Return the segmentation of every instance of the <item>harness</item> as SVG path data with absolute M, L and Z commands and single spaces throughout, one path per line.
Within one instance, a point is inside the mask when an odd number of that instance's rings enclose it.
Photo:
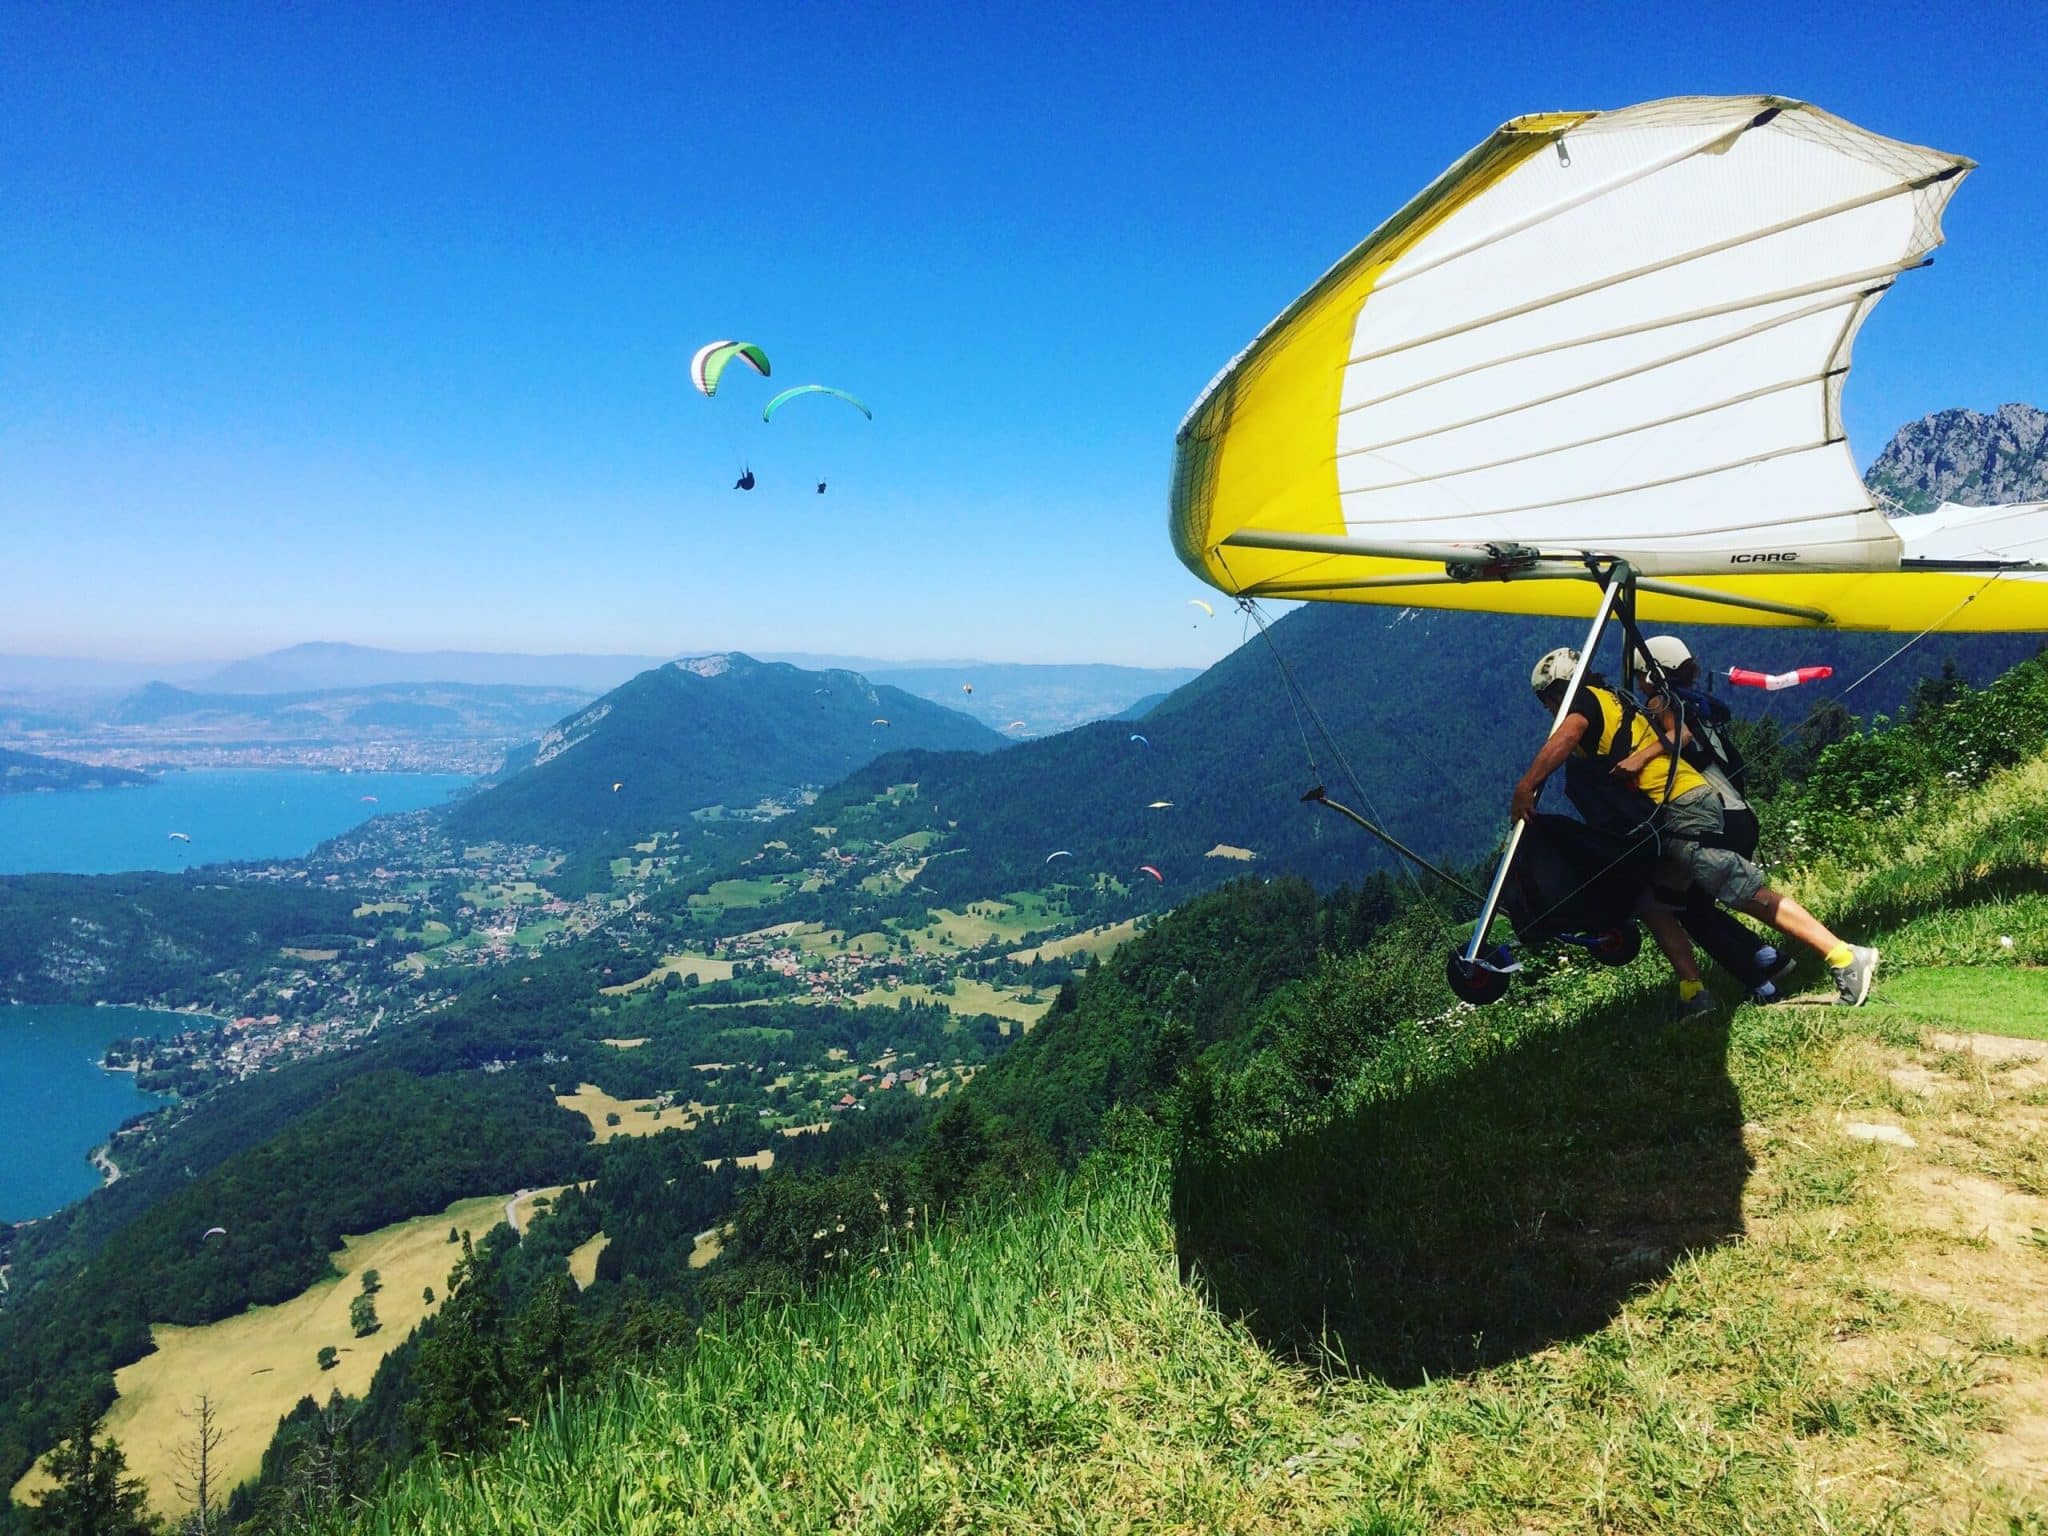
M 1634 724 L 1643 714 L 1631 696 L 1623 689 L 1588 689 L 1589 695 L 1598 703 L 1603 722 L 1602 737 L 1574 752 L 1565 764 L 1565 790 L 1568 798 L 1587 823 L 1626 835 L 1654 826 L 1663 808 L 1646 792 L 1616 776 L 1613 769 L 1634 750 Z M 1670 772 L 1677 773 L 1675 759 Z

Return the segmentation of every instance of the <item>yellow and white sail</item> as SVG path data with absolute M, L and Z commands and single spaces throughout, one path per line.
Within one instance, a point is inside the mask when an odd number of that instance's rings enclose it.
M 1559 614 L 1589 614 L 1599 594 L 1588 582 L 1540 577 L 1591 558 L 1626 561 L 1640 575 L 1790 606 L 1849 628 L 1924 628 L 1963 603 L 1955 628 L 2048 628 L 2048 590 L 1977 573 L 1901 569 L 1903 542 L 1863 486 L 1846 442 L 1839 403 L 1857 328 L 1894 279 L 1941 243 L 1940 215 L 1971 161 L 1878 136 L 1803 103 L 1770 97 L 1673 99 L 1614 111 L 1522 117 L 1498 130 L 1356 248 L 1268 327 L 1203 393 L 1179 430 L 1171 529 L 1181 559 L 1224 592 Z M 1742 612 L 1644 588 L 1643 617 L 1718 622 L 1799 623 L 1790 613 Z M 1524 580 L 1470 580 L 1509 563 Z

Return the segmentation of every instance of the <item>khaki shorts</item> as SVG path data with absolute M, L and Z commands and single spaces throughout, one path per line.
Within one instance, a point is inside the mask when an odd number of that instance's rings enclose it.
M 1723 803 L 1712 786 L 1702 786 L 1668 802 L 1661 820 L 1662 852 L 1653 877 L 1653 887 L 1660 892 L 1681 892 L 1696 885 L 1722 905 L 1738 905 L 1755 897 L 1768 883 L 1759 866 L 1733 850 L 1705 845 L 1698 838 L 1718 836 L 1724 829 Z

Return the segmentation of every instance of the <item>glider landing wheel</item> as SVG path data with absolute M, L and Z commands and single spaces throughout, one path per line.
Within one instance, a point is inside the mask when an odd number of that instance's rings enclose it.
M 1446 979 L 1451 990 L 1461 1001 L 1480 1006 L 1496 1002 L 1506 995 L 1510 985 L 1510 976 L 1475 962 L 1466 960 L 1461 948 L 1451 950 L 1446 961 Z
M 1627 965 L 1639 954 L 1643 942 L 1640 926 L 1632 921 L 1620 927 L 1602 930 L 1594 935 L 1588 947 L 1593 958 L 1602 965 L 1615 967 Z

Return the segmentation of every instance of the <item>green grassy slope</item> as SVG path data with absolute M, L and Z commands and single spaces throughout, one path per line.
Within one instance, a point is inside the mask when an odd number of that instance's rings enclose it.
M 1288 993 L 1277 1043 L 1225 1078 L 1195 1076 L 1160 1127 L 1124 1120 L 1082 1172 L 982 1217 L 925 1230 L 925 1212 L 890 1211 L 887 1247 L 807 1301 L 748 1307 L 713 1324 L 688 1354 L 554 1410 L 486 1462 L 420 1464 L 356 1522 L 367 1531 L 1005 1531 L 1842 1530 L 2042 1532 L 2048 1461 L 2047 1057 L 2026 1046 L 1973 1049 L 1950 1034 L 2048 1014 L 2048 758 L 1887 821 L 1862 855 L 1812 863 L 1800 894 L 1889 957 L 1874 1009 L 1742 1008 L 1718 1024 L 1669 1027 L 1659 974 L 1547 963 L 1509 1002 L 1479 1013 L 1454 1008 L 1392 944 L 1327 964 Z

